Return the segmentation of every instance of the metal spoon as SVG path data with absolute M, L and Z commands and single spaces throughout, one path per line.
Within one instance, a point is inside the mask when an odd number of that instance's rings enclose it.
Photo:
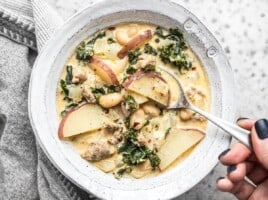
M 180 90 L 180 95 L 176 102 L 171 105 L 167 105 L 166 109 L 176 109 L 185 108 L 190 109 L 195 112 L 198 113 L 206 118 L 217 126 L 219 127 L 232 136 L 245 145 L 250 149 L 252 149 L 252 146 L 250 138 L 250 131 L 243 129 L 240 127 L 234 124 L 219 118 L 196 107 L 191 104 L 187 99 L 183 89 L 179 81 L 173 74 L 168 71 L 164 69 L 160 68 L 160 69 L 168 74 L 175 80 L 178 85 L 178 89 Z

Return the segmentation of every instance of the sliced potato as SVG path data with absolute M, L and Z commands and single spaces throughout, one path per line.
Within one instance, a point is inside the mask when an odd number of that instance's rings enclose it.
M 121 48 L 121 46 L 117 43 L 108 44 L 107 39 L 105 36 L 104 38 L 103 38 L 96 40 L 95 44 L 94 45 L 94 49 L 95 55 L 108 59 L 113 60 L 111 61 L 117 60 L 117 53 Z
M 116 160 L 117 154 L 114 154 L 112 157 L 101 160 L 97 162 L 94 162 L 94 165 L 98 167 L 100 169 L 106 173 L 113 171 L 116 167 Z
M 145 162 L 138 165 L 134 167 L 133 168 L 131 172 L 131 176 L 133 176 L 135 178 L 141 178 L 145 176 L 150 174 L 152 172 L 152 168 L 150 163 L 148 160 L 146 161 Z
M 142 104 L 148 101 L 149 99 L 143 95 L 139 94 L 135 92 L 129 91 L 128 94 L 132 96 L 138 104 Z
M 204 138 L 205 134 L 204 132 L 198 129 L 192 129 L 188 128 L 190 129 L 172 129 L 168 135 L 167 136 L 165 143 L 162 145 L 157 154 L 161 160 L 160 166 L 159 166 L 161 170 L 165 169 L 169 166 L 180 156 L 189 149 L 199 142 Z
M 90 61 L 89 65 L 92 70 L 107 84 L 112 85 L 118 85 L 119 83 L 119 82 L 116 75 L 111 66 L 110 66 L 105 62 L 101 60 L 95 56 L 94 55 Z
M 59 138 L 64 138 L 76 135 L 87 132 L 95 131 L 96 130 L 104 127 L 104 125 L 111 121 L 105 115 L 105 114 L 101 108 L 101 107 L 95 104 L 85 104 L 68 112 L 65 117 L 61 120 L 58 131 L 58 134 Z
M 130 76 L 124 83 L 123 85 L 126 89 L 137 93 L 141 95 L 143 95 L 163 105 L 168 105 L 170 93 L 168 84 L 165 81 L 160 75 L 154 72 L 150 72 L 146 73 L 139 71 Z
M 118 53 L 118 58 L 122 59 L 127 55 L 129 51 L 133 50 L 140 46 L 146 42 L 150 39 L 152 38 L 152 34 L 151 30 L 145 30 L 143 34 L 139 34 L 137 35 L 124 45 L 120 51 Z

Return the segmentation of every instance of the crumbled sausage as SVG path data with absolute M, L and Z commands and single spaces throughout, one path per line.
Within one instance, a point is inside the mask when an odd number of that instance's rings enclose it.
M 140 132 L 137 136 L 137 141 L 140 146 L 144 146 L 146 144 L 147 140 L 145 136 L 144 136 L 142 132 Z
M 199 89 L 196 88 L 192 86 L 190 88 L 186 90 L 186 94 L 189 99 L 190 99 L 192 103 L 196 103 L 195 102 L 204 100 L 205 96 L 206 97 L 204 93 L 204 92 Z
M 122 125 L 116 124 L 108 124 L 105 129 L 105 132 L 109 134 L 111 134 L 111 136 L 108 140 L 108 144 L 109 143 L 113 145 L 115 145 L 121 142 L 122 141 L 123 141 L 125 135 L 126 129 L 126 127 Z
M 81 155 L 82 157 L 83 158 L 89 161 L 99 161 L 106 158 L 111 157 L 115 152 L 115 148 L 107 143 L 108 142 L 101 141 L 97 141 L 99 142 L 93 142 L 89 144 L 86 151 Z
M 81 86 L 82 90 L 82 96 L 85 98 L 88 103 L 96 103 L 96 99 L 90 88 L 86 85 L 83 85 Z
M 109 143 L 113 145 L 115 145 L 121 142 L 121 140 L 122 142 L 124 138 L 124 134 L 119 131 L 118 131 L 114 132 L 114 133 L 108 140 Z
M 201 107 L 205 104 L 204 103 L 206 96 L 204 92 L 201 89 L 191 86 L 186 90 L 186 94 L 189 100 L 194 104 L 199 107 Z M 193 112 L 194 111 L 186 110 L 181 110 L 180 113 L 180 117 L 183 121 L 192 120 L 190 119 L 196 120 L 201 122 L 206 120 L 205 118 L 198 114 Z
M 82 69 L 77 67 L 73 67 L 73 76 L 72 83 L 73 83 L 75 84 L 85 82 L 83 81 L 87 80 L 87 73 Z
M 141 68 L 141 69 L 146 67 L 149 66 L 155 66 L 156 64 L 156 57 L 151 55 L 142 55 L 138 57 L 140 58 L 139 59 L 137 63 L 137 68 Z

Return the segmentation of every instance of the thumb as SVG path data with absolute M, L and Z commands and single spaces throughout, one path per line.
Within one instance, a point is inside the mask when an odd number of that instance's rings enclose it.
M 252 143 L 254 151 L 258 159 L 263 166 L 267 169 L 268 169 L 268 121 L 265 119 L 261 119 L 257 121 L 256 122 L 251 131 Z

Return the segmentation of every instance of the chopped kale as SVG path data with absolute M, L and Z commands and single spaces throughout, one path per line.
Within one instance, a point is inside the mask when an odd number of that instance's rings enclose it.
M 137 139 L 138 131 L 132 128 L 131 128 L 127 130 L 126 135 L 127 140 L 134 141 L 138 140 Z
M 129 166 L 127 165 L 125 165 L 122 167 L 114 173 L 115 177 L 115 178 L 119 179 L 120 178 L 126 173 L 130 173 L 132 170 L 133 169 Z
M 161 161 L 159 157 L 156 153 L 155 151 L 150 150 L 148 154 L 148 158 L 152 167 L 153 171 L 154 169 L 155 171 L 156 167 L 157 169 Z
M 101 96 L 109 93 L 120 92 L 122 88 L 120 87 L 122 86 L 116 85 L 108 85 L 110 86 L 105 85 L 101 87 L 99 87 L 91 88 L 91 90 L 94 95 L 95 99 L 96 97 L 97 102 L 100 97 Z
M 133 65 L 129 65 L 126 70 L 127 75 L 128 74 L 132 74 L 136 72 L 137 71 L 137 67 L 136 69 Z
M 66 96 L 62 99 L 65 101 L 69 103 L 72 101 L 72 98 L 71 98 L 67 96 Z
M 178 42 L 180 46 L 180 48 L 184 50 L 184 49 L 188 49 L 187 48 L 184 38 L 183 34 L 182 34 L 178 28 L 174 28 L 176 29 L 169 29 L 169 34 L 165 37 L 168 39 Z
M 157 155 L 155 150 L 151 150 L 145 145 L 140 146 L 142 145 L 137 144 L 137 136 L 139 132 L 140 131 L 130 128 L 129 128 L 125 136 L 125 141 L 118 149 L 118 153 L 121 153 L 123 157 L 123 162 L 129 166 L 131 166 L 139 164 L 147 160 L 149 160 L 153 170 L 154 170 L 158 167 L 160 163 L 160 159 Z
M 118 153 L 129 152 L 133 152 L 131 151 L 135 150 L 136 146 L 135 144 L 128 140 L 126 140 L 126 142 L 121 145 L 118 149 Z
M 94 39 L 95 41 L 94 42 L 98 39 L 100 39 L 106 36 L 106 32 L 104 31 L 102 31 L 97 34 L 97 35 Z
M 89 61 L 89 60 L 94 54 L 94 43 L 95 43 L 97 39 L 103 38 L 106 34 L 104 31 L 103 32 L 99 32 L 95 37 L 86 43 L 84 41 L 81 43 L 80 44 L 76 50 L 76 57 L 78 60 L 85 61 Z
M 163 29 L 159 27 L 157 27 L 155 31 L 155 34 L 159 37 L 165 39 L 165 36 L 163 34 Z
M 155 152 L 155 151 L 150 150 L 147 146 L 139 146 L 129 140 L 128 140 L 118 149 L 118 153 L 122 153 L 123 158 L 123 162 L 129 166 L 131 166 L 139 164 L 147 160 L 149 160 L 153 170 L 154 170 L 158 167 L 160 163 L 160 159 Z
M 159 43 L 160 41 L 159 37 L 158 39 L 157 37 L 155 40 L 156 43 Z
M 116 43 L 116 41 L 112 38 L 108 38 L 107 41 L 108 44 Z
M 150 120 L 147 120 L 143 126 L 143 127 L 149 125 L 150 124 Z
M 165 135 L 165 139 L 170 132 L 171 128 L 172 127 L 170 127 L 166 130 Z
M 124 83 L 129 76 L 129 74 L 123 74 L 123 78 L 122 82 Z
M 61 113 L 61 117 L 64 117 L 67 113 L 66 109 L 65 111 L 64 109 Z
M 91 88 L 91 90 L 94 95 L 94 96 L 97 100 L 98 102 L 98 100 L 101 96 L 106 94 L 106 92 L 104 88 L 105 87 L 94 87 L 96 88 Z
M 80 104 L 78 103 L 72 103 L 68 105 L 67 104 L 66 109 L 72 109 L 78 106 Z
M 187 48 L 183 35 L 178 28 L 170 29 L 169 30 L 167 34 L 165 36 L 163 33 L 163 29 L 159 27 L 157 27 L 155 33 L 157 36 L 163 39 L 168 39 L 176 42 L 180 44 L 181 49 L 187 49 Z
M 148 64 L 150 65 L 146 65 L 144 68 L 140 69 L 144 72 L 155 72 L 156 70 L 156 66 L 154 65 Z
M 122 88 L 120 87 L 122 86 L 116 85 L 103 85 L 105 86 L 99 87 L 91 88 L 92 94 L 93 92 L 95 99 L 96 97 L 97 103 L 99 99 L 102 95 L 103 95 L 116 92 L 120 92 Z
M 140 49 L 136 49 L 136 50 L 128 52 L 128 60 L 131 65 L 133 65 L 137 63 L 138 59 L 138 58 L 141 54 Z
M 157 50 L 150 45 L 151 44 L 146 43 L 144 47 L 144 53 L 153 55 L 154 56 L 158 55 L 157 54 Z
M 179 71 L 182 72 L 182 70 L 189 70 L 192 66 L 192 64 L 187 57 L 184 51 L 184 50 L 188 49 L 187 48 L 183 35 L 178 28 L 173 29 L 169 29 L 168 33 L 166 34 L 163 33 L 163 29 L 159 27 L 157 27 L 155 32 L 158 37 L 163 39 L 167 39 L 173 42 L 171 43 L 163 46 L 159 48 L 160 54 L 159 56 L 164 63 L 170 63 L 178 68 Z
M 160 48 L 159 51 L 160 51 L 160 55 L 159 55 L 161 59 L 164 63 L 170 63 L 177 67 L 180 72 L 184 69 L 188 70 L 189 69 L 192 67 L 192 63 L 188 60 L 185 53 L 183 52 L 178 43 L 172 43 L 170 44 L 169 44 Z
M 110 85 L 105 87 L 107 87 L 107 93 L 109 93 L 120 92 L 122 88 L 121 87 L 120 85 Z
M 66 68 L 67 73 L 65 78 L 66 84 L 72 84 L 73 74 L 72 69 L 73 71 L 73 69 L 71 65 L 67 65 Z
M 67 105 L 63 111 L 61 112 L 61 116 L 64 117 L 67 113 L 67 112 L 71 110 L 79 105 L 79 103 L 72 103 L 68 105 Z
M 122 153 L 123 158 L 123 162 L 130 166 L 139 164 L 140 163 L 146 161 L 147 155 L 147 148 L 144 146 L 140 147 L 134 143 L 130 141 L 126 141 L 119 149 L 119 153 Z
M 64 94 L 68 97 L 69 93 L 69 89 L 68 89 L 65 81 L 61 79 L 60 81 L 60 85 L 62 90 Z
M 90 43 L 88 43 L 86 44 L 83 40 L 83 43 L 82 41 L 76 50 L 76 59 L 83 61 L 87 61 L 91 59 L 90 58 L 94 55 L 94 49 L 93 51 L 94 44 Z
M 131 95 L 129 95 L 125 97 L 124 100 L 126 107 L 127 110 L 131 113 L 138 109 L 139 105 L 138 104 L 135 100 Z

